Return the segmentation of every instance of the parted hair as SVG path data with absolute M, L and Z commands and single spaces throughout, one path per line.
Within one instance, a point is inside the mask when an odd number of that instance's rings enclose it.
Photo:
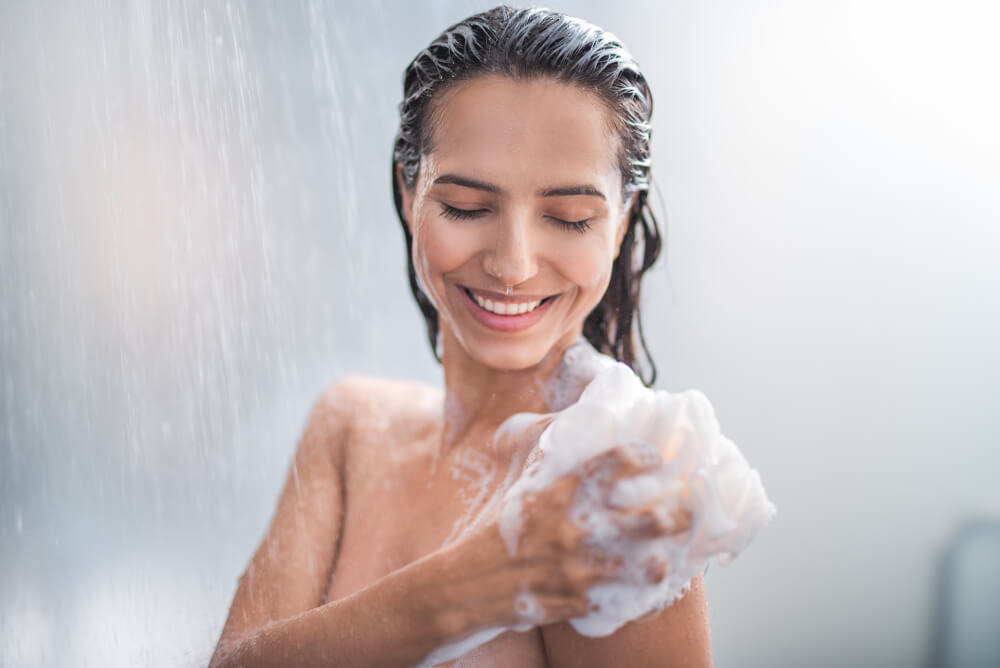
M 633 56 L 614 35 L 580 19 L 546 9 L 499 6 L 470 17 L 448 28 L 410 62 L 403 75 L 403 99 L 399 106 L 399 128 L 393 145 L 392 178 L 394 202 L 405 236 L 410 288 L 425 319 L 430 345 L 437 359 L 439 326 L 437 309 L 419 286 L 412 257 L 412 237 L 403 212 L 396 164 L 401 165 L 403 186 L 410 192 L 415 187 L 422 155 L 432 150 L 434 102 L 448 87 L 483 75 L 500 75 L 516 80 L 548 78 L 582 87 L 596 94 L 609 109 L 619 146 L 617 159 L 625 201 L 635 194 L 626 229 L 606 293 L 584 321 L 583 335 L 597 350 L 631 366 L 649 386 L 656 380 L 656 369 L 643 336 L 639 310 L 641 278 L 657 259 L 661 249 L 661 232 L 649 206 L 652 93 Z M 636 358 L 638 344 L 642 346 L 649 369 L 648 377 L 643 377 Z

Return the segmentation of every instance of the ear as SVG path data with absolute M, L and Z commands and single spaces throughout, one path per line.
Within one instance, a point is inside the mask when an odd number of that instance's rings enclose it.
M 401 198 L 401 207 L 404 219 L 412 234 L 413 230 L 412 221 L 413 193 L 408 190 L 405 184 L 403 176 L 403 167 L 401 163 L 396 163 L 395 168 L 395 177 Z
M 623 239 L 628 229 L 630 217 L 638 195 L 638 191 L 634 191 L 631 195 L 623 208 L 623 212 L 618 224 L 616 231 L 615 250 L 615 260 L 619 256 Z

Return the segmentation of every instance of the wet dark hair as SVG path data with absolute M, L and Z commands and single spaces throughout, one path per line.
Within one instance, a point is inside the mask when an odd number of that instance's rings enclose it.
M 661 233 L 647 201 L 649 193 L 652 93 L 634 58 L 613 35 L 585 21 L 546 9 L 500 6 L 465 19 L 446 30 L 408 64 L 403 77 L 404 97 L 399 106 L 400 124 L 393 148 L 392 179 L 395 206 L 405 235 L 410 287 L 426 322 L 428 336 L 436 358 L 439 329 L 438 314 L 428 296 L 419 288 L 412 256 L 412 238 L 402 210 L 402 198 L 395 165 L 401 164 L 402 179 L 407 190 L 415 188 L 421 158 L 430 148 L 433 101 L 457 83 L 488 75 L 501 75 L 518 81 L 547 77 L 595 92 L 610 110 L 619 139 L 618 161 L 625 200 L 637 193 L 628 215 L 628 224 L 604 297 L 585 319 L 583 333 L 593 347 L 636 369 L 636 332 L 651 371 L 646 386 L 653 384 L 657 372 L 644 338 L 639 313 L 640 279 L 658 258 L 661 248 Z

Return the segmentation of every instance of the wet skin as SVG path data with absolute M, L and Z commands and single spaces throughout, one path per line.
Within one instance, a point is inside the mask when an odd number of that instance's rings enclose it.
M 431 462 L 441 460 L 436 475 L 426 476 L 414 461 L 411 487 L 425 486 L 426 517 L 435 517 L 427 527 L 428 537 L 469 515 L 459 499 L 482 500 L 507 477 L 533 444 L 525 442 L 511 452 L 498 452 L 488 447 L 499 424 L 517 412 L 548 413 L 546 382 L 568 346 L 581 336 L 584 319 L 605 293 L 627 220 L 617 159 L 618 140 L 610 130 L 608 111 L 595 95 L 577 87 L 544 79 L 521 83 L 498 77 L 483 77 L 445 92 L 436 102 L 432 151 L 423 158 L 414 190 L 402 189 L 404 214 L 413 236 L 413 258 L 421 287 L 438 309 L 442 340 L 445 387 L 454 409 L 444 416 L 441 435 L 425 446 Z M 526 633 L 507 632 L 474 652 L 478 660 L 511 665 L 509 652 L 519 652 L 522 665 L 545 665 L 539 630 Z M 517 331 L 493 326 L 474 298 L 516 305 L 543 300 L 541 317 Z
M 404 191 L 403 212 L 413 236 L 413 258 L 420 284 L 439 312 L 445 391 L 414 383 L 355 377 L 337 383 L 329 428 L 342 440 L 340 522 L 320 523 L 309 541 L 324 547 L 316 553 L 330 556 L 330 565 L 308 562 L 310 569 L 325 574 L 317 605 L 347 596 L 461 537 L 463 527 L 496 508 L 492 501 L 512 483 L 535 444 L 535 432 L 496 441 L 497 428 L 511 415 L 527 412 L 543 414 L 562 407 L 550 404 L 552 396 L 577 397 L 588 379 L 575 376 L 572 387 L 552 388 L 564 351 L 580 337 L 585 317 L 603 297 L 625 228 L 627 207 L 616 162 L 618 147 L 606 107 L 589 91 L 549 80 L 519 81 L 483 76 L 449 90 L 436 100 L 431 152 L 423 158 L 415 188 Z M 509 631 L 447 665 L 566 666 L 588 653 L 591 661 L 601 661 L 599 641 L 576 647 L 579 638 L 565 622 L 521 633 Z M 704 597 L 699 577 L 689 595 L 660 615 L 666 622 L 707 648 Z M 541 314 L 497 315 L 482 306 L 488 298 L 494 310 L 521 310 L 536 303 Z M 640 656 L 661 656 L 649 648 L 649 633 L 631 643 Z M 609 656 L 623 659 L 621 645 L 606 644 Z
M 395 408 L 390 418 L 356 431 L 347 475 L 349 500 L 340 560 L 327 596 L 340 597 L 442 546 L 510 484 L 534 443 L 529 440 L 493 448 L 495 430 L 508 416 L 520 412 L 549 413 L 553 372 L 567 347 L 580 337 L 584 318 L 603 297 L 628 219 L 616 160 L 618 147 L 605 106 L 589 91 L 547 80 L 520 82 L 486 76 L 450 90 L 437 101 L 433 151 L 423 159 L 415 189 L 403 192 L 404 214 L 413 235 L 413 257 L 420 284 L 440 313 L 446 397 L 429 388 L 374 382 L 373 393 Z M 507 632 L 463 657 L 480 665 L 547 666 L 541 630 Z M 538 309 L 544 312 L 522 328 L 496 326 L 503 316 L 484 315 L 476 297 L 515 306 L 547 299 Z M 577 397 L 583 385 L 562 392 Z

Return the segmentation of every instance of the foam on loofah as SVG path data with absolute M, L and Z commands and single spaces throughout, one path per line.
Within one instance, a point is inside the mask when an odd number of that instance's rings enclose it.
M 540 437 L 523 473 L 495 500 L 499 505 L 499 527 L 511 555 L 515 557 L 522 524 L 522 500 L 525 494 L 539 492 L 567 473 L 580 473 L 583 462 L 617 446 L 625 446 L 645 468 L 644 473 L 620 480 L 609 487 L 611 472 L 599 469 L 584 477 L 570 511 L 570 519 L 589 530 L 588 546 L 622 560 L 619 580 L 593 586 L 587 593 L 594 612 L 568 621 L 582 636 L 607 636 L 628 622 L 671 605 L 687 591 L 693 578 L 703 573 L 712 559 L 724 566 L 731 562 L 776 514 L 776 508 L 768 499 L 757 471 L 751 468 L 739 449 L 723 435 L 709 400 L 697 389 L 674 393 L 647 388 L 629 367 L 601 354 L 582 339 L 568 349 L 549 386 L 549 404 L 557 413 Z M 651 504 L 665 520 L 682 508 L 691 515 L 691 527 L 681 533 L 657 539 L 634 540 L 623 535 L 611 509 Z M 438 649 L 420 665 L 426 666 L 458 657 L 507 630 L 529 631 L 545 613 L 527 590 L 514 603 L 521 624 L 481 630 L 458 642 Z M 520 433 L 552 415 L 520 414 L 510 417 L 499 433 Z M 651 585 L 646 572 L 655 563 L 667 564 L 665 580 Z

